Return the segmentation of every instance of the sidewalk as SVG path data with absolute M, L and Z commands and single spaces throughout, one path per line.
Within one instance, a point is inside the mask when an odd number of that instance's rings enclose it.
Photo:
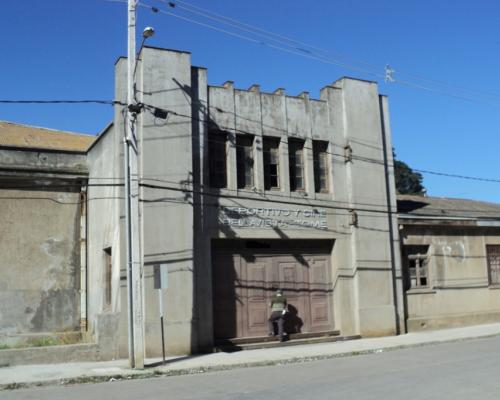
M 17 366 L 0 368 L 0 390 L 6 390 L 36 386 L 61 385 L 80 383 L 103 382 L 121 379 L 137 379 L 158 376 L 168 376 L 201 373 L 243 367 L 263 366 L 351 356 L 450 342 L 490 337 L 500 335 L 500 323 L 468 327 L 416 333 L 388 337 L 362 339 L 340 342 L 281 347 L 268 349 L 250 350 L 231 353 L 216 353 L 182 357 L 173 357 L 168 359 L 166 365 L 160 365 L 160 359 L 147 360 L 150 367 L 143 370 L 133 370 L 128 368 L 127 360 L 120 360 L 104 362 L 95 362 Z

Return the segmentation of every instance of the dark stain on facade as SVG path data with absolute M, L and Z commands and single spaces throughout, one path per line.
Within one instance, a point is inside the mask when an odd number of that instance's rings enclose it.
M 78 307 L 78 300 L 79 302 L 78 291 L 74 288 L 69 289 L 52 289 L 42 293 L 42 298 L 36 311 L 31 321 L 32 327 L 32 331 L 37 332 L 52 332 L 59 331 L 78 330 L 79 326 L 78 314 L 74 312 Z

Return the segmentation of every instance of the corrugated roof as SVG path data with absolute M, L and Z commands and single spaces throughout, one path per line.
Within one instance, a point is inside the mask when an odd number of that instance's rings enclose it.
M 429 197 L 410 195 L 397 195 L 397 203 L 398 213 L 403 214 L 419 216 L 440 217 L 453 217 L 481 219 L 488 218 L 500 219 L 500 204 L 472 200 L 434 197 Z
M 12 123 L 4 121 L 0 121 L 0 146 L 19 147 L 35 149 L 42 149 L 85 152 L 95 140 L 95 136 L 86 135 L 31 126 Z

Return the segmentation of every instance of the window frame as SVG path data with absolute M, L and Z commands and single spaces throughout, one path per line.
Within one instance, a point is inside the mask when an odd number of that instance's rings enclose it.
M 237 189 L 244 189 L 253 188 L 255 185 L 255 163 L 254 144 L 255 140 L 253 135 L 236 135 L 236 150 L 237 184 Z M 249 177 L 250 183 L 248 180 Z
M 313 140 L 313 165 L 314 183 L 314 187 L 315 193 L 331 193 L 330 174 L 330 161 L 328 153 L 329 141 Z M 321 185 L 321 180 L 324 180 L 325 185 L 323 188 Z M 321 164 L 324 164 L 323 167 L 324 172 L 322 172 Z
M 430 264 L 429 248 L 430 250 L 430 245 L 404 245 L 405 263 L 404 265 L 405 269 L 405 286 L 407 291 L 422 290 L 427 290 L 432 289 Z M 422 283 L 422 279 L 426 280 L 425 284 Z M 414 275 L 412 275 L 412 269 L 414 269 Z M 415 284 L 412 284 L 414 280 Z
M 301 192 L 305 191 L 306 186 L 304 149 L 305 145 L 305 141 L 303 139 L 289 138 L 288 141 L 289 174 L 290 192 Z M 299 186 L 299 182 L 301 183 Z
M 486 245 L 486 258 L 487 262 L 488 284 L 490 286 L 500 286 L 500 249 L 500 245 Z M 499 262 L 495 267 L 496 271 L 496 279 L 493 279 L 492 268 L 492 256 L 498 256 Z
M 226 132 L 218 130 L 208 132 L 208 155 L 209 185 L 211 188 L 218 189 L 227 188 L 228 183 L 227 164 L 228 160 L 227 159 L 228 153 L 227 148 L 228 136 Z
M 415 289 L 425 289 L 430 288 L 430 283 L 428 263 L 428 256 L 421 254 L 417 254 L 413 255 L 409 255 L 408 258 L 409 263 L 408 268 L 410 286 L 410 290 Z M 415 275 L 410 274 L 412 269 L 416 270 L 415 271 Z M 422 279 L 425 279 L 425 284 L 422 283 Z M 415 281 L 415 285 L 413 285 L 413 281 Z M 412 262 L 414 263 L 412 267 Z
M 280 190 L 281 186 L 280 178 L 280 149 L 281 139 L 276 137 L 263 137 L 263 159 L 264 181 L 264 190 Z M 275 174 L 271 174 L 271 167 L 275 165 Z M 273 186 L 272 181 L 273 176 L 275 177 L 276 185 Z M 275 163 L 272 163 L 272 160 L 275 160 Z

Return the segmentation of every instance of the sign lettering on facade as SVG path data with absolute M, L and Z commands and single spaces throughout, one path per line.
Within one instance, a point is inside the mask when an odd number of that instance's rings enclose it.
M 261 208 L 231 207 L 221 206 L 219 209 L 219 224 L 233 227 L 268 228 L 312 228 L 316 229 L 327 230 L 326 210 L 317 208 L 311 209 L 302 209 L 298 208 L 294 209 L 282 208 Z

